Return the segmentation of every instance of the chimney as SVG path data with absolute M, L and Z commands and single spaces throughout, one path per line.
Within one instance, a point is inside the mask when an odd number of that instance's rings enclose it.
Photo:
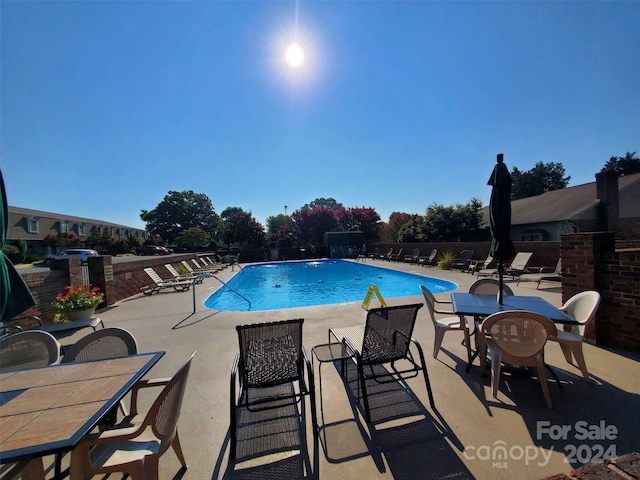
M 619 213 L 619 204 L 618 173 L 614 171 L 601 172 L 596 174 L 596 193 L 597 197 L 600 201 L 600 205 L 599 218 L 601 227 L 603 231 L 616 232 L 618 227 Z

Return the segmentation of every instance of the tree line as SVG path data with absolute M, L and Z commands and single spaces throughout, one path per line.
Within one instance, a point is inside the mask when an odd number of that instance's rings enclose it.
M 286 215 L 281 213 L 267 218 L 265 227 L 248 212 L 239 207 L 228 207 L 219 214 L 215 210 L 211 201 L 206 195 L 189 190 L 180 192 L 171 190 L 153 210 L 141 210 L 141 216 L 151 237 L 145 243 L 161 245 L 174 245 L 192 251 L 200 248 L 237 245 L 251 249 L 280 246 L 285 247 L 323 245 L 325 232 L 362 230 L 366 243 L 379 242 L 391 243 L 400 242 L 465 241 L 484 240 L 485 233 L 480 231 L 482 203 L 474 197 L 468 203 L 449 206 L 434 203 L 426 208 L 423 215 L 393 211 L 387 222 L 383 222 L 374 207 L 346 207 L 333 198 L 318 198 Z M 512 169 L 512 201 L 567 187 L 571 178 L 565 175 L 563 164 L 554 162 L 539 162 L 529 170 Z M 106 233 L 93 233 L 84 244 L 106 246 L 116 254 L 139 249 L 140 241 L 136 238 L 115 240 Z M 600 172 L 615 171 L 621 176 L 640 172 L 640 161 L 635 152 L 627 152 L 625 156 L 611 156 Z M 60 234 L 46 238 L 45 242 L 53 246 L 63 247 L 80 245 L 80 238 L 71 238 L 72 234 Z

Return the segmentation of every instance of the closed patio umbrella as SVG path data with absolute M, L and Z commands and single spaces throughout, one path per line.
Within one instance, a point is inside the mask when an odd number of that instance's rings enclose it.
M 503 162 L 503 154 L 497 154 L 497 163 L 494 168 L 488 183 L 492 188 L 490 203 L 490 227 L 492 238 L 492 243 L 490 253 L 497 261 L 497 266 L 499 281 L 498 302 L 503 304 L 504 261 L 515 256 L 515 248 L 510 238 L 511 212 L 511 187 L 512 181 L 511 176 L 507 167 Z
M 0 189 L 1 193 L 0 198 L 1 205 L 0 206 L 0 322 L 6 321 L 25 311 L 36 303 L 29 289 L 9 259 L 7 258 L 2 250 L 6 243 L 8 232 L 9 220 L 7 200 L 5 188 L 1 170 L 0 171 Z

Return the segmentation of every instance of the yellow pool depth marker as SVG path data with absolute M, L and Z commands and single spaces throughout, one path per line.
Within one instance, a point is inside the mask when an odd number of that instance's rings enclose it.
M 374 294 L 375 294 L 379 301 L 382 307 L 387 307 L 387 305 L 380 293 L 376 285 L 371 283 L 368 290 L 366 295 L 362 304 L 362 309 L 368 310 L 369 305 Z

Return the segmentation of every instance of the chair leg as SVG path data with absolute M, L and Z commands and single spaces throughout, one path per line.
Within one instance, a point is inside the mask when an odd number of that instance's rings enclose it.
M 468 362 L 469 366 L 471 363 L 472 355 L 472 351 L 470 337 L 470 333 L 468 328 L 464 328 L 463 333 L 464 331 L 464 335 L 467 352 Z
M 365 418 L 367 422 L 371 422 L 368 398 L 367 394 L 366 385 L 366 380 L 364 374 L 364 370 L 362 364 L 361 359 L 358 359 L 358 367 L 359 379 L 362 386 L 362 391 L 363 401 L 365 412 Z
M 537 374 L 540 382 L 547 407 L 550 409 L 552 408 L 552 403 L 550 398 L 550 394 L 546 377 L 545 372 L 544 361 L 541 355 L 537 359 L 536 366 Z
M 12 466 L 6 475 L 1 478 L 5 479 L 12 480 L 19 478 L 23 480 L 41 480 L 45 479 L 45 475 L 43 461 L 41 457 L 19 462 Z
M 177 429 L 173 440 L 172 441 L 172 447 L 177 457 L 181 463 L 184 468 L 187 468 L 187 464 L 182 450 L 179 438 L 178 432 Z
M 572 343 L 561 344 L 561 346 L 568 348 L 575 358 L 579 368 L 581 371 L 584 379 L 590 382 L 591 380 L 587 369 L 582 346 L 582 342 L 570 342 Z
M 146 480 L 159 480 L 159 455 L 147 455 L 142 466 L 142 471 L 140 472 L 143 476 L 139 478 Z M 132 474 L 132 480 L 135 480 L 136 477 Z
M 568 363 L 573 364 L 572 354 L 572 350 L 569 346 L 569 345 L 565 343 L 559 342 L 560 347 L 567 362 Z
M 433 357 L 436 358 L 439 351 L 441 347 L 442 342 L 447 329 L 439 326 L 435 326 L 435 335 L 434 344 Z
M 492 358 L 491 365 L 492 377 L 491 381 L 492 391 L 493 397 L 497 399 L 500 378 L 501 368 L 501 363 L 502 353 L 499 351 L 492 351 Z
M 436 410 L 433 394 L 428 373 L 423 351 L 420 345 L 416 340 L 412 340 L 416 346 L 420 359 L 423 373 L 425 380 L 427 390 L 430 404 L 433 410 Z

